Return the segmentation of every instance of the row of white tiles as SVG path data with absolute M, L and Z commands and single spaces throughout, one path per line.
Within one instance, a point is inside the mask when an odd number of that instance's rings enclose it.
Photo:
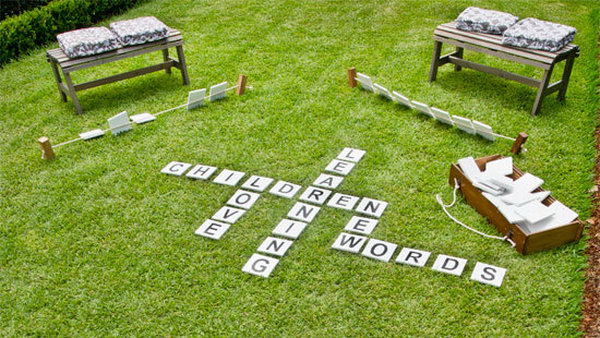
M 271 236 L 267 237 L 257 249 L 258 253 L 254 253 L 242 268 L 243 272 L 262 277 L 268 278 L 278 263 L 301 233 L 320 211 L 320 206 L 324 204 L 328 197 L 332 194 L 331 190 L 320 188 L 324 186 L 328 188 L 335 189 L 343 179 L 343 177 L 321 174 L 314 184 L 320 187 L 311 186 L 305 189 L 298 199 L 308 203 L 296 202 L 287 214 L 287 218 L 280 221 L 271 234 L 287 239 Z M 345 148 L 336 158 L 329 163 L 325 170 L 346 176 L 364 156 L 365 151 L 357 149 Z M 379 217 L 387 206 L 386 202 L 363 198 L 356 209 L 357 211 Z M 335 193 L 326 205 L 351 211 L 359 198 L 352 196 Z M 334 186 L 326 184 L 324 180 L 332 182 L 338 182 Z

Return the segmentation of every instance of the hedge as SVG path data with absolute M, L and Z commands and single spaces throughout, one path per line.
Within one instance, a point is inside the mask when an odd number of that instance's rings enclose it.
M 4 20 L 8 17 L 17 15 L 29 10 L 46 5 L 51 0 L 29 0 L 25 1 L 21 0 L 0 0 L 0 20 Z
M 35 48 L 56 40 L 56 34 L 79 28 L 90 26 L 101 20 L 124 11 L 145 0 L 55 0 L 45 6 L 28 11 L 18 16 L 12 17 L 0 22 L 0 66 Z

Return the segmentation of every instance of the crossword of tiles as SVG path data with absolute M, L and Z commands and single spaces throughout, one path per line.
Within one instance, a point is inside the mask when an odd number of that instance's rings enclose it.
M 269 277 L 283 256 L 318 214 L 323 206 L 358 212 L 361 216 L 353 215 L 332 245 L 333 249 L 356 254 L 384 262 L 389 262 L 398 248 L 397 244 L 366 237 L 373 232 L 388 205 L 387 202 L 366 197 L 360 197 L 333 192 L 354 168 L 366 153 L 363 149 L 344 148 L 325 168 L 326 173 L 321 173 L 312 185 L 303 190 L 287 214 L 274 228 L 271 236 L 265 238 L 243 267 L 242 271 L 256 276 Z M 241 186 L 215 214 L 200 225 L 195 234 L 207 238 L 218 240 L 251 208 L 265 191 L 276 196 L 293 200 L 304 187 L 293 183 L 266 177 L 254 175 L 243 181 Z M 165 174 L 186 177 L 197 180 L 209 180 L 218 168 L 201 164 L 194 165 L 187 163 L 173 161 L 160 171 Z M 507 269 L 477 262 L 471 274 L 471 279 L 482 283 L 500 287 Z M 466 259 L 439 254 L 432 265 L 433 270 L 461 277 L 467 263 Z M 430 252 L 409 248 L 402 248 L 395 260 L 397 263 L 420 267 L 424 267 L 431 256 Z M 223 169 L 211 182 L 236 187 L 247 173 L 228 169 Z

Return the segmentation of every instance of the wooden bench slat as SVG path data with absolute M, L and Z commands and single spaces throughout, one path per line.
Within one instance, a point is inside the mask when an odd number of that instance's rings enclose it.
M 571 44 L 564 46 L 560 51 L 554 52 L 532 49 L 518 47 L 514 46 L 510 46 L 502 44 L 502 36 L 499 35 L 487 34 L 476 32 L 470 32 L 457 29 L 455 22 L 439 25 L 438 29 L 442 29 L 452 33 L 474 38 L 493 43 L 496 43 L 504 47 L 528 53 L 535 54 L 547 57 L 554 58 L 558 57 L 560 54 L 567 53 L 578 46 Z
M 513 55 L 532 60 L 546 64 L 551 64 L 554 62 L 554 58 L 547 57 L 534 54 L 527 52 L 514 49 L 497 43 L 484 41 L 470 36 L 460 35 L 450 31 L 436 29 L 433 34 L 440 36 L 471 44 L 489 49 L 503 53 Z
M 524 58 L 516 55 L 504 53 L 499 51 L 490 49 L 473 43 L 463 42 L 463 40 L 458 40 L 454 38 L 438 35 L 433 35 L 434 40 L 455 45 L 467 49 L 472 50 L 477 52 L 494 56 L 506 60 L 520 62 L 520 63 L 544 69 L 551 67 L 551 63 L 539 62 L 528 58 Z

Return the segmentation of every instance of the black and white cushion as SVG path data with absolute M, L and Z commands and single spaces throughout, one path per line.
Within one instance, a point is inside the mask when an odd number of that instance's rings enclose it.
M 134 19 L 115 22 L 110 24 L 110 28 L 118 37 L 121 43 L 125 46 L 141 44 L 162 39 L 166 37 L 168 33 L 168 27 L 158 19 L 152 16 L 142 17 Z
M 91 27 L 65 32 L 57 35 L 57 39 L 60 47 L 69 58 L 74 58 L 98 54 L 120 48 L 121 46 L 117 37 L 106 27 Z
M 573 40 L 576 32 L 575 28 L 568 26 L 540 20 L 533 18 L 527 18 L 520 21 L 505 31 L 503 36 L 502 43 L 508 45 L 554 52 L 561 49 Z
M 518 18 L 508 13 L 474 7 L 469 7 L 460 14 L 456 20 L 456 28 L 460 30 L 483 33 L 500 35 L 509 27 L 517 22 Z

